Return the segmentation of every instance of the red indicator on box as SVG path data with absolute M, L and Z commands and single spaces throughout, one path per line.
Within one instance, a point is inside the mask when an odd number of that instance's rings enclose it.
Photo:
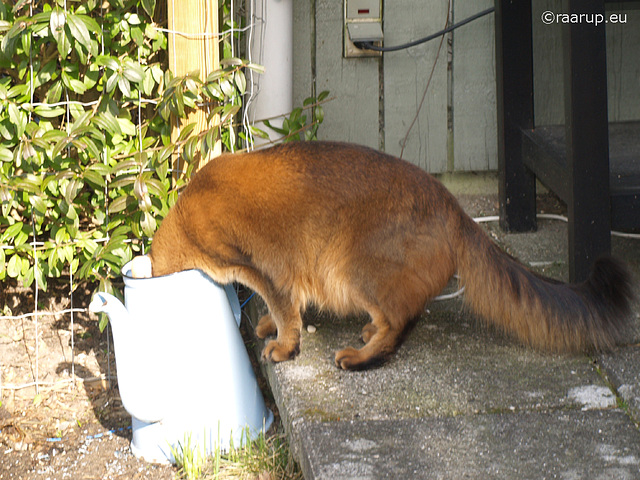
M 358 13 L 359 15 L 368 14 L 370 13 L 370 9 L 358 9 Z

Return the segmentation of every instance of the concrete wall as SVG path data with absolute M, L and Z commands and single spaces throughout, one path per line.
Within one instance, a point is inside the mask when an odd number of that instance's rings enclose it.
M 434 173 L 457 171 L 483 171 L 497 169 L 494 22 L 492 14 L 460 28 L 445 38 L 439 52 L 440 39 L 402 51 L 384 54 L 383 58 L 343 58 L 343 0 L 294 0 L 294 104 L 298 105 L 313 93 L 328 89 L 336 99 L 325 105 L 325 120 L 319 131 L 320 138 L 349 141 L 371 146 L 405 158 Z M 607 10 L 626 14 L 626 24 L 607 25 L 609 78 L 609 113 L 612 120 L 640 119 L 640 10 L 613 3 Z M 538 124 L 563 123 L 561 31 L 560 25 L 544 25 L 539 16 L 545 11 L 562 12 L 560 0 L 534 0 L 534 46 L 536 119 Z M 386 45 L 395 45 L 420 38 L 444 28 L 448 13 L 457 22 L 493 5 L 493 0 L 462 1 L 454 0 L 450 13 L 447 0 L 385 0 L 383 8 L 383 25 Z M 430 82 L 422 107 L 416 116 L 430 76 Z

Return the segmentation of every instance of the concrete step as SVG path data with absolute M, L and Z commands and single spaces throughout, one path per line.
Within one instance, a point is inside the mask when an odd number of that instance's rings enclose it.
M 488 478 L 496 479 L 587 478 L 640 479 L 640 433 L 635 422 L 640 421 L 640 349 L 637 338 L 629 338 L 629 345 L 604 355 L 556 355 L 534 351 L 482 324 L 456 300 L 433 303 L 391 361 L 376 369 L 360 372 L 346 372 L 334 367 L 334 352 L 347 346 L 360 346 L 359 332 L 368 319 L 364 317 L 337 318 L 325 313 L 309 311 L 305 317 L 306 325 L 313 325 L 314 333 L 303 330 L 301 354 L 293 361 L 263 365 L 291 444 L 307 480 L 400 478 L 433 479 Z M 507 250 L 528 262 L 540 262 L 547 273 L 561 279 L 566 273 L 566 228 L 561 222 L 543 221 L 535 234 L 506 235 L 494 226 L 486 227 Z M 636 273 L 640 272 L 640 240 L 615 240 L 614 251 L 624 257 Z M 253 324 L 267 310 L 258 298 L 249 309 Z

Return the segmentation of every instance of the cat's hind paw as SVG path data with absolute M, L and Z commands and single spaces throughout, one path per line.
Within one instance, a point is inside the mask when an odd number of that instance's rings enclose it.
M 362 370 L 378 366 L 385 362 L 387 355 L 369 355 L 361 349 L 360 350 L 350 347 L 346 348 L 337 352 L 335 356 L 335 362 L 337 367 L 346 370 Z
M 361 333 L 361 337 L 364 343 L 367 344 L 376 333 L 377 331 L 377 327 L 371 323 L 367 323 L 363 328 Z
M 256 334 L 260 339 L 264 339 L 269 336 L 277 334 L 277 327 L 270 314 L 266 314 L 260 318 L 259 322 L 255 329 Z

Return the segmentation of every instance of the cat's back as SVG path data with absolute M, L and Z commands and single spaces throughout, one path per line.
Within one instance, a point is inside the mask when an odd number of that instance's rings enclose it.
M 235 191 L 246 191 L 255 192 L 269 190 L 274 192 L 294 188 L 299 191 L 316 190 L 335 194 L 339 192 L 356 194 L 379 189 L 389 193 L 390 189 L 397 188 L 408 189 L 414 187 L 422 187 L 433 180 L 428 174 L 418 167 L 402 160 L 367 147 L 353 144 L 337 142 L 312 141 L 286 143 L 269 148 L 241 154 L 226 154 L 214 160 L 204 167 L 191 182 L 210 189 L 227 186 Z
M 286 213 L 304 219 L 311 215 L 335 217 L 335 212 L 344 211 L 352 216 L 354 211 L 361 211 L 365 216 L 369 210 L 392 212 L 413 211 L 425 214 L 450 195 L 438 181 L 413 164 L 367 147 L 347 143 L 314 141 L 286 143 L 269 148 L 241 154 L 226 154 L 211 161 L 196 174 L 183 194 L 182 206 L 199 209 L 208 205 L 222 208 L 227 212 L 235 211 L 246 218 L 273 216 L 281 220 Z

